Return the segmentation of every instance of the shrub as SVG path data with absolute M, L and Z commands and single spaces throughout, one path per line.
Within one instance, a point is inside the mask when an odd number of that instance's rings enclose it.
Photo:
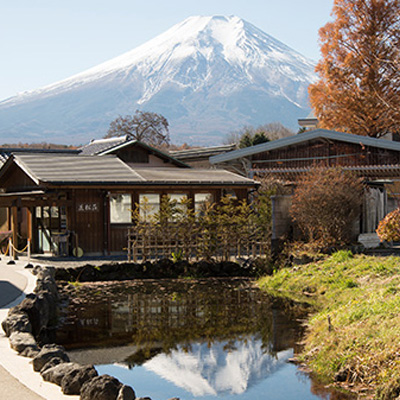
M 360 179 L 353 173 L 337 168 L 322 168 L 316 167 L 306 174 L 305 174 L 295 190 L 292 203 L 291 211 L 291 216 L 296 222 L 308 241 L 318 241 L 322 247 L 329 246 L 335 246 L 351 242 L 351 236 L 354 223 L 359 216 L 362 199 L 363 185 Z
M 381 241 L 400 241 L 400 209 L 397 209 L 386 215 L 386 217 L 382 220 L 380 222 L 376 231 Z

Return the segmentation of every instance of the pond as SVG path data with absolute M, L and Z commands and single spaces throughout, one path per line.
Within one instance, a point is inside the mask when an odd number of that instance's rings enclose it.
M 223 398 L 228 400 L 281 399 L 337 399 L 351 399 L 347 395 L 329 390 L 310 379 L 308 375 L 289 362 L 299 348 L 298 344 L 303 334 L 302 322 L 306 316 L 306 310 L 270 297 L 255 287 L 253 280 L 240 278 L 232 279 L 176 280 L 142 280 L 88 284 L 65 288 L 72 297 L 63 325 L 57 334 L 57 342 L 64 345 L 68 350 L 72 360 L 83 363 L 93 363 L 100 374 L 106 373 L 133 387 L 138 397 L 148 396 L 153 400 L 162 400 L 170 398 L 209 400 Z

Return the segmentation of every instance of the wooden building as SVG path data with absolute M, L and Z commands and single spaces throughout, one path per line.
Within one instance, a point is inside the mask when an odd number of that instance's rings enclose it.
M 183 150 L 171 151 L 168 153 L 173 157 L 181 161 L 194 168 L 215 168 L 215 165 L 211 165 L 209 161 L 210 157 L 222 154 L 235 150 L 237 148 L 236 144 L 230 144 L 226 145 L 207 147 L 203 147 L 187 149 Z
M 229 165 L 242 170 L 250 177 L 274 177 L 290 185 L 295 185 L 298 179 L 313 166 L 328 167 L 338 167 L 355 172 L 367 182 L 368 188 L 365 193 L 363 210 L 361 214 L 359 223 L 355 230 L 358 234 L 373 234 L 380 220 L 390 211 L 397 207 L 400 193 L 400 142 L 378 139 L 333 131 L 318 129 L 312 131 L 215 156 L 210 158 L 210 163 L 221 166 Z M 289 214 L 289 209 L 291 202 L 291 195 L 274 198 L 273 235 L 275 239 L 287 232 L 291 225 Z
M 207 200 L 218 202 L 225 193 L 232 193 L 240 199 L 247 198 L 248 191 L 258 185 L 255 181 L 224 170 L 196 170 L 160 151 L 137 141 L 107 139 L 93 142 L 83 148 L 80 154 L 16 153 L 11 155 L 0 170 L 0 206 L 8 209 L 8 228 L 12 231 L 13 241 L 20 248 L 26 244 L 28 238 L 32 240 L 33 252 L 53 252 L 68 253 L 70 249 L 81 248 L 85 254 L 99 254 L 120 253 L 127 245 L 127 229 L 132 223 L 132 211 L 136 205 L 148 201 L 156 212 L 160 202 L 160 196 L 167 194 L 178 201 L 185 196 L 191 199 L 194 207 L 198 207 Z

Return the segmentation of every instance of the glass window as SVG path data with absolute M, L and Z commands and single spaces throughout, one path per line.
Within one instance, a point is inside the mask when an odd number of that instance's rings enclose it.
M 145 220 L 149 220 L 155 213 L 159 212 L 160 206 L 160 195 L 158 194 L 140 194 L 139 196 L 140 216 Z
M 195 193 L 194 198 L 195 208 L 195 212 L 197 213 L 201 213 L 206 203 L 207 203 L 211 204 L 213 201 L 213 197 L 211 193 Z
M 132 219 L 132 202 L 130 194 L 114 194 L 110 196 L 110 223 L 131 223 Z
M 175 207 L 177 211 L 182 210 L 183 210 L 184 205 L 183 207 L 182 202 L 185 199 L 187 199 L 187 194 L 182 193 L 180 194 L 172 193 L 174 194 L 169 193 L 168 195 L 170 199 L 170 201 L 172 201 L 176 202 L 176 207 Z

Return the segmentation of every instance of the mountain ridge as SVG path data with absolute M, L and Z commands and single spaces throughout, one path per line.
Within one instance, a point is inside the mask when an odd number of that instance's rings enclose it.
M 299 117 L 308 113 L 307 87 L 315 78 L 314 63 L 251 24 L 235 16 L 190 17 L 149 41 L 121 55 L 71 77 L 35 90 L 22 93 L 0 102 L 0 121 L 14 120 L 8 131 L 19 136 L 23 130 L 30 137 L 53 140 L 55 135 L 66 134 L 75 142 L 80 136 L 84 141 L 91 139 L 93 135 L 102 136 L 106 133 L 109 123 L 120 114 L 133 113 L 136 108 L 162 113 L 170 122 L 172 139 L 177 142 L 190 141 L 194 144 L 214 143 L 230 131 L 249 124 L 254 125 L 276 121 L 288 124 L 289 117 L 282 121 L 283 114 L 289 114 L 293 125 Z M 59 124 L 42 114 L 46 111 L 51 113 Z M 4 125 L 0 130 L 0 138 L 5 134 Z M 18 122 L 18 114 L 23 114 L 24 118 Z M 13 115 L 6 118 L 6 109 Z

